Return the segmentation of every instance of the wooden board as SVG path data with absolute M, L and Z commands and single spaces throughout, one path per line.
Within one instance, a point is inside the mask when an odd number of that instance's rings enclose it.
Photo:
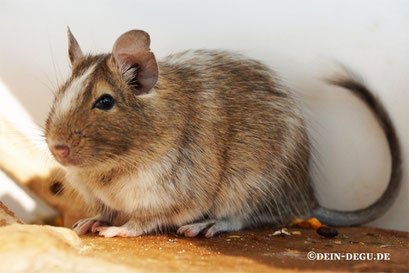
M 289 228 L 289 231 L 301 231 L 300 235 L 282 236 L 272 236 L 277 227 L 223 234 L 211 239 L 178 237 L 174 234 L 169 235 L 145 236 L 134 238 L 103 238 L 91 235 L 82 236 L 82 240 L 88 247 L 84 254 L 106 259 L 130 266 L 136 269 L 148 272 L 248 272 L 313 271 L 324 272 L 345 271 L 349 272 L 358 271 L 376 272 L 380 271 L 409 272 L 409 234 L 405 232 L 392 231 L 362 227 L 355 227 L 351 228 L 340 228 L 338 237 L 330 239 L 321 237 L 312 229 Z M 382 253 L 390 256 L 390 260 L 375 261 L 371 260 L 363 261 L 341 259 L 330 261 L 312 261 L 307 258 L 307 253 L 311 251 L 318 253 L 375 253 Z

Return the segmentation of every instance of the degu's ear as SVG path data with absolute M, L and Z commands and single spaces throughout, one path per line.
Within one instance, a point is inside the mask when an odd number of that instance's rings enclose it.
M 159 72 L 157 63 L 154 55 L 150 50 L 150 39 L 149 34 L 141 30 L 132 30 L 121 35 L 114 44 L 112 54 L 116 67 L 122 75 L 125 80 L 140 94 L 146 93 L 153 88 L 157 81 Z
M 81 59 L 82 59 L 84 55 L 83 54 L 79 45 L 77 41 L 71 32 L 70 28 L 68 27 L 67 26 L 68 45 L 68 53 L 70 61 L 72 66 Z

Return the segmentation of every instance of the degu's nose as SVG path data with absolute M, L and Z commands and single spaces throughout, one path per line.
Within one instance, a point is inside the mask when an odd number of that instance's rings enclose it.
M 67 158 L 70 152 L 70 150 L 68 146 L 64 145 L 52 145 L 50 148 L 52 153 L 56 156 L 61 159 Z

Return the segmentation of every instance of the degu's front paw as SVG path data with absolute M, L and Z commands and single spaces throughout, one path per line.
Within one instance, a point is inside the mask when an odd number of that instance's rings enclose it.
M 96 217 L 92 217 L 94 218 L 89 218 L 83 219 L 74 224 L 72 228 L 78 235 L 83 235 L 89 232 L 95 233 L 97 232 L 97 228 L 101 226 L 106 226 L 108 223 Z
M 138 236 L 143 235 L 143 232 L 130 227 L 125 224 L 126 225 L 120 226 L 100 226 L 96 228 L 96 231 L 99 232 L 99 235 L 105 237 L 134 237 Z

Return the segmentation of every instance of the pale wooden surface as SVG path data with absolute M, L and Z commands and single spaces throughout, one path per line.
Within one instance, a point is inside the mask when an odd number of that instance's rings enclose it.
M 0 264 L 0 272 L 166 272 L 312 272 L 356 272 L 361 271 L 376 272 L 380 271 L 397 272 L 409 272 L 409 238 L 408 233 L 360 227 L 339 229 L 340 234 L 332 239 L 320 237 L 313 229 L 290 228 L 289 231 L 300 231 L 301 235 L 272 235 L 277 228 L 268 228 L 224 234 L 208 239 L 203 237 L 193 238 L 178 237 L 174 234 L 144 236 L 133 238 L 104 238 L 93 235 L 77 236 L 71 229 L 34 225 L 14 224 L 0 228 L 0 256 L 3 260 Z M 389 253 L 391 259 L 387 261 L 311 261 L 306 258 L 309 251 L 320 253 Z
M 369 271 L 373 272 L 384 271 L 409 272 L 409 238 L 408 233 L 361 227 L 354 228 L 341 228 L 337 237 L 330 239 L 321 237 L 312 229 L 293 228 L 289 231 L 300 231 L 302 235 L 280 236 L 271 236 L 278 228 L 269 228 L 224 234 L 211 239 L 178 237 L 174 234 L 153 236 L 145 236 L 134 238 L 103 238 L 91 235 L 82 236 L 83 243 L 89 247 L 82 253 L 127 265 L 148 272 L 252 272 L 307 271 L 329 272 L 340 271 Z M 320 254 L 325 252 L 338 253 L 390 253 L 391 261 L 311 261 L 307 259 L 307 252 L 312 250 Z

